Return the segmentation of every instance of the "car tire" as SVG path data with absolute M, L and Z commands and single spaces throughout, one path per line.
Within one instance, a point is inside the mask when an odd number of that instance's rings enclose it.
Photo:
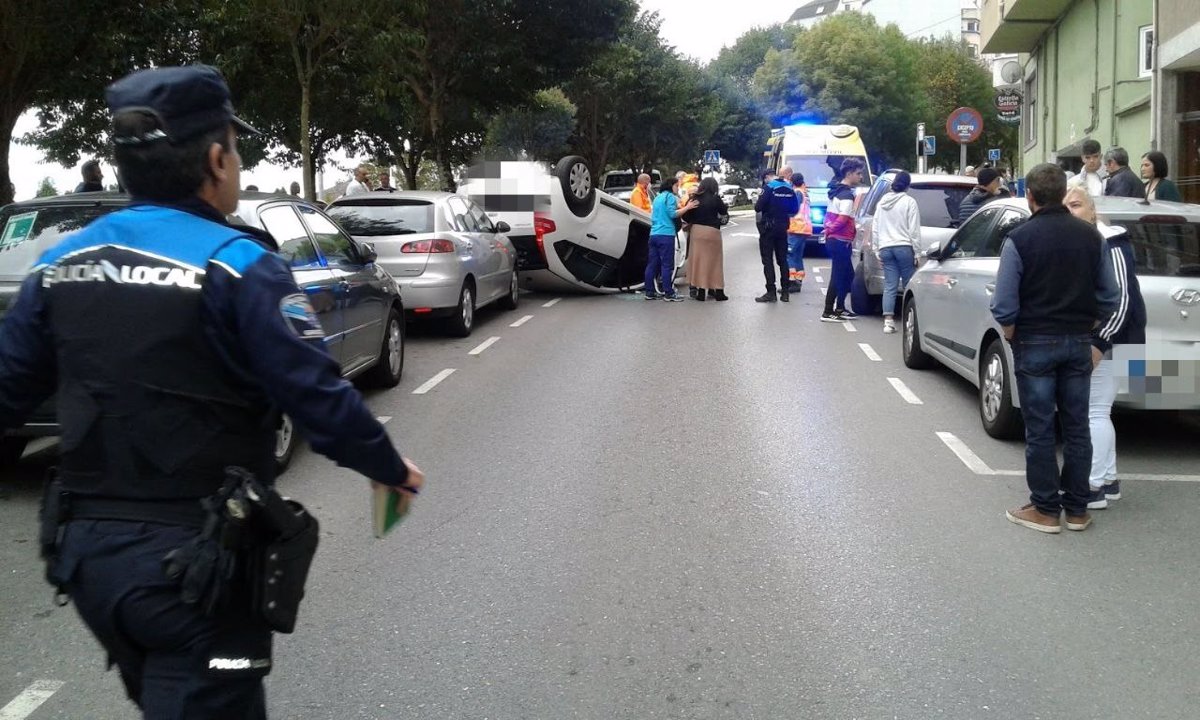
M 1018 439 L 1022 433 L 1022 419 L 1019 410 L 1013 405 L 1008 362 L 1001 339 L 994 339 L 983 355 L 980 367 L 979 398 L 980 417 L 985 430 L 989 436 L 999 439 Z
M 516 310 L 519 304 L 519 296 L 520 294 L 518 273 L 514 270 L 511 277 L 508 292 L 498 300 L 498 306 L 502 309 L 508 311 Z
M 564 197 L 571 212 L 578 217 L 586 217 L 592 212 L 596 200 L 594 183 L 585 159 L 580 156 L 567 156 L 560 160 L 555 169 L 555 175 L 561 184 Z
M 850 295 L 851 308 L 857 315 L 878 315 L 882 313 L 882 296 L 869 294 L 866 283 L 864 265 L 861 261 L 855 268 Z
M 933 367 L 935 363 L 934 359 L 924 352 L 921 347 L 919 326 L 916 303 L 912 298 L 903 304 L 902 329 L 902 354 L 905 365 L 911 369 L 928 369 Z
M 460 297 L 453 316 L 447 321 L 446 328 L 451 335 L 457 337 L 468 337 L 472 332 L 476 307 L 474 286 L 469 278 L 464 283 L 460 291 Z
M 289 466 L 295 450 L 298 440 L 295 426 L 290 417 L 282 413 L 276 431 L 274 454 L 275 471 L 277 475 L 282 474 Z
M 4 437 L 0 439 L 0 467 L 11 467 L 16 465 L 20 460 L 29 442 L 29 438 L 23 437 Z
M 405 323 L 399 312 L 393 307 L 389 312 L 377 362 L 363 376 L 364 384 L 376 388 L 393 388 L 399 384 L 403 372 L 405 352 Z

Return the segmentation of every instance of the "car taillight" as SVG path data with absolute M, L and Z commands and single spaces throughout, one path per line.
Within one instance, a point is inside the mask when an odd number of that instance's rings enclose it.
M 535 214 L 534 225 L 537 247 L 544 262 L 546 257 L 544 238 L 547 233 L 552 233 L 556 231 L 556 223 L 550 218 L 541 214 Z
M 455 248 L 454 243 L 450 240 L 440 239 L 407 242 L 401 246 L 401 252 L 405 254 L 436 253 L 451 253 L 455 252 Z

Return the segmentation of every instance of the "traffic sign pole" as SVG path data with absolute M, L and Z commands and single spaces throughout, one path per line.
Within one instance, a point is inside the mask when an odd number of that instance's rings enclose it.
M 917 123 L 917 138 L 918 172 L 922 174 L 927 173 L 927 168 L 924 143 L 925 137 L 925 123 Z
M 966 146 L 979 138 L 983 130 L 983 120 L 981 115 L 977 110 L 967 107 L 960 107 L 951 113 L 946 122 L 946 132 L 952 140 L 960 144 L 960 174 L 965 174 L 966 162 Z

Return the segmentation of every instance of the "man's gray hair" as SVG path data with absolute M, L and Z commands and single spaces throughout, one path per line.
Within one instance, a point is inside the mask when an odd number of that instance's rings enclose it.
M 1110 160 L 1114 161 L 1119 166 L 1124 167 L 1129 165 L 1129 156 L 1126 150 L 1121 147 L 1117 146 L 1109 149 L 1105 154 L 1104 159 L 1106 162 Z
M 1058 165 L 1050 163 L 1041 163 L 1032 168 L 1026 176 L 1026 191 L 1037 206 L 1042 207 L 1062 204 L 1066 193 L 1066 174 Z

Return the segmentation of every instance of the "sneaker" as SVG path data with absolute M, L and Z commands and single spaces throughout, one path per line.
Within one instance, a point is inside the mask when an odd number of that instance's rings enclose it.
M 1062 529 L 1061 522 L 1057 515 L 1053 516 L 1043 513 L 1030 503 L 1019 508 L 1007 511 L 1006 516 L 1008 520 L 1016 524 L 1041 532 L 1055 534 L 1060 533 Z
M 684 298 L 676 294 L 666 295 L 662 296 L 662 299 L 666 302 L 683 302 Z
M 784 290 L 779 294 L 779 300 L 786 303 L 790 301 L 789 292 L 790 291 Z
M 886 334 L 894 334 L 896 330 L 895 324 L 893 319 L 885 319 L 884 321 L 883 332 Z
M 835 313 L 822 313 L 821 318 L 820 318 L 822 322 L 834 323 L 838 323 L 845 322 L 845 319 L 839 315 Z
M 659 297 L 657 294 L 653 293 L 647 293 L 649 294 L 644 294 L 644 299 L 647 300 L 654 300 L 658 298 Z
M 762 303 L 773 303 L 777 301 L 777 297 L 775 292 L 771 291 L 764 294 L 755 298 L 755 302 Z
M 849 320 L 853 320 L 858 318 L 858 315 L 848 309 L 844 309 L 839 311 L 835 311 L 838 315 L 844 319 Z
M 1087 505 L 1087 509 L 1107 509 L 1108 503 L 1104 488 L 1098 488 L 1093 490 L 1089 493 Z
M 1082 531 L 1088 528 L 1093 520 L 1090 515 L 1085 511 L 1083 515 L 1078 516 L 1066 514 L 1066 526 L 1068 530 L 1075 531 Z
M 1104 492 L 1106 499 L 1111 500 L 1118 500 L 1122 498 L 1119 479 L 1110 483 L 1106 483 L 1102 488 Z

